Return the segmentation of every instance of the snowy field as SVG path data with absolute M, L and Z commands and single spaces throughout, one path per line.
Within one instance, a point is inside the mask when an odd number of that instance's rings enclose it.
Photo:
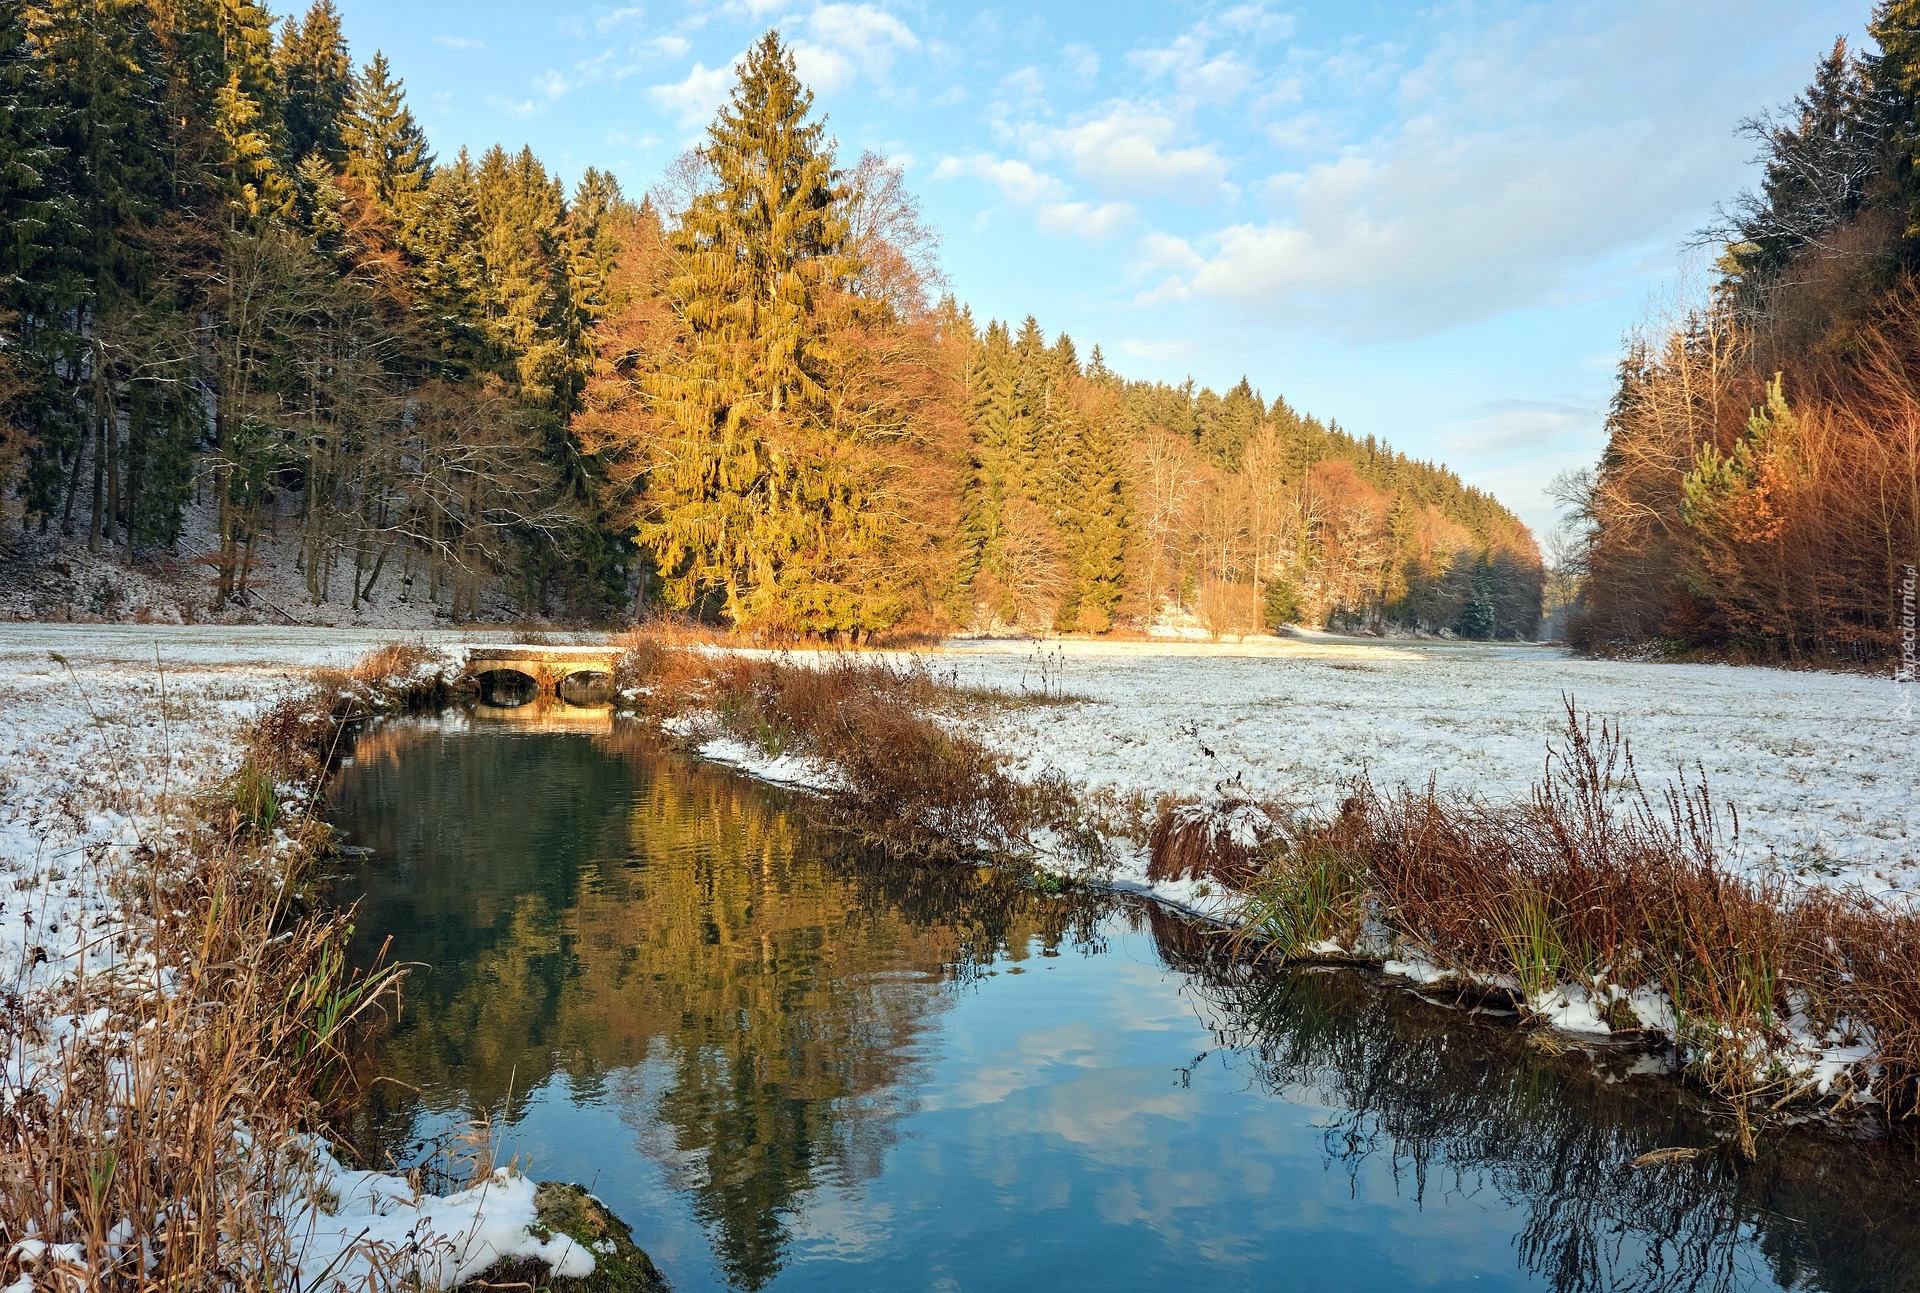
M 1655 793 L 1683 767 L 1738 807 L 1743 866 L 1783 865 L 1796 874 L 1862 883 L 1872 890 L 1920 888 L 1920 696 L 1886 678 L 1715 666 L 1579 660 L 1550 647 L 1458 643 L 1364 644 L 1324 639 L 1271 642 L 1258 657 L 1223 648 L 1115 644 L 1092 653 L 1066 647 L 1015 654 L 943 654 L 932 663 L 964 684 L 1078 696 L 1078 703 L 1020 709 L 994 717 L 982 733 L 1029 775 L 1052 765 L 1089 786 L 1206 796 L 1235 777 L 1252 794 L 1326 806 L 1337 801 L 1348 781 L 1364 770 L 1381 786 L 1437 784 L 1495 799 L 1523 794 L 1542 774 L 1548 740 L 1564 730 L 1563 695 L 1575 699 L 1582 713 L 1622 725 L 1643 781 Z
M 12 1091 L 59 1082 L 69 1048 L 105 1020 L 66 1018 L 57 1008 L 67 975 L 109 973 L 141 962 L 139 945 L 121 948 L 122 906 L 113 895 L 141 844 L 168 830 L 184 795 L 235 766 L 241 754 L 233 733 L 306 666 L 347 663 L 384 639 L 378 634 L 329 631 L 139 626 L 8 625 L 0 629 L 0 981 L 25 1017 L 20 1031 L 6 1037 L 4 1087 Z M 303 1285 L 357 1284 L 369 1274 L 369 1244 L 406 1252 L 425 1287 L 451 1287 L 509 1256 L 541 1256 L 563 1274 L 587 1275 L 593 1259 L 566 1240 L 541 1241 L 529 1228 L 534 1220 L 532 1182 L 505 1174 L 449 1197 L 415 1196 L 402 1179 L 340 1169 L 323 1155 L 314 1160 L 315 1191 L 281 1203 L 298 1246 Z M 32 1266 L 83 1263 L 79 1246 L 28 1239 L 17 1252 Z M 33 1289 L 31 1276 L 9 1288 Z M 432 635 L 449 644 L 459 635 Z
M 1731 668 L 1580 661 L 1542 647 L 1304 639 L 1238 643 L 955 643 L 926 657 L 935 674 L 965 685 L 1046 696 L 1053 703 L 997 708 L 967 721 L 1027 777 L 1055 768 L 1088 787 L 1209 797 L 1233 782 L 1245 793 L 1328 807 L 1363 770 L 1382 786 L 1427 782 L 1496 799 L 1526 792 L 1564 720 L 1563 696 L 1625 727 L 1643 777 L 1655 791 L 1681 767 L 1705 773 L 1717 795 L 1738 805 L 1744 866 L 1782 866 L 1812 882 L 1852 883 L 1907 899 L 1920 894 L 1920 726 L 1910 689 L 1881 678 Z M 0 624 L 0 982 L 29 997 L 79 968 L 105 969 L 120 910 L 110 891 L 141 841 L 163 827 L 170 799 L 234 766 L 236 729 L 311 666 L 344 664 L 395 638 L 446 648 L 511 638 L 511 633 L 211 626 Z M 470 1196 L 405 1199 L 403 1182 L 371 1177 L 334 1192 L 343 1205 L 328 1216 L 296 1204 L 317 1260 L 365 1233 L 429 1242 L 420 1259 L 428 1282 L 470 1276 L 503 1252 L 538 1249 L 524 1183 L 506 1178 Z M 1131 864 L 1115 881 L 1220 920 L 1230 899 L 1187 881 L 1149 887 Z M 61 1020 L 46 1018 L 38 1044 L 10 1038 L 7 1062 L 13 1084 L 60 1049 Z M 714 753 L 771 776 L 753 751 L 720 749 Z M 585 1253 L 552 1254 L 562 1265 L 590 1260 Z
M 936 674 L 963 684 L 1073 698 L 1067 703 L 999 711 L 979 731 L 1027 776 L 1054 767 L 1088 786 L 1205 797 L 1236 777 L 1248 793 L 1328 806 L 1363 769 L 1381 786 L 1427 782 L 1496 798 L 1523 793 L 1542 773 L 1547 741 L 1563 729 L 1563 696 L 1624 727 L 1642 777 L 1655 792 L 1683 767 L 1739 808 L 1742 863 L 1885 888 L 1920 892 L 1920 698 L 1886 678 L 1714 666 L 1588 661 L 1537 646 L 1269 638 L 1243 644 L 958 642 L 927 657 Z M 444 647 L 510 638 L 508 631 L 396 633 L 390 630 L 203 626 L 0 624 L 0 857 L 12 864 L 22 847 L 20 794 L 41 803 L 60 785 L 108 790 L 107 775 L 138 764 L 144 785 L 213 767 L 227 752 L 220 735 L 276 689 L 291 669 L 345 662 L 395 636 Z M 157 658 L 182 717 L 168 729 L 159 722 Z M 171 743 L 173 770 L 154 761 Z M 111 721 L 96 729 L 86 704 Z

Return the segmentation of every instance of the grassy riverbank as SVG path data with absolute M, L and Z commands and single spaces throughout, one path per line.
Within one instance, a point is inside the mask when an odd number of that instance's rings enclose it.
M 1544 774 L 1526 795 L 1503 800 L 1354 778 L 1333 810 L 1316 810 L 1223 784 L 1212 797 L 1090 791 L 1059 776 L 1019 780 L 980 733 L 983 712 L 1060 702 L 1048 688 L 1011 696 L 964 688 L 919 664 L 853 656 L 741 656 L 654 634 L 632 639 L 618 681 L 634 709 L 707 755 L 819 791 L 828 820 L 870 839 L 929 853 L 1015 855 L 1058 875 L 1183 886 L 1252 953 L 1293 960 L 1369 961 L 1413 978 L 1505 998 L 1536 1023 L 1669 1045 L 1684 1076 L 1724 1098 L 1743 1153 L 1767 1116 L 1791 1109 L 1878 1106 L 1895 1118 L 1914 1114 L 1920 1053 L 1920 917 L 1855 889 L 1799 886 L 1731 866 L 1738 813 L 1701 780 L 1645 784 L 1618 729 L 1588 722 L 1568 703 L 1564 732 L 1547 747 Z
M 461 1190 L 438 1197 L 401 1178 L 343 1168 L 329 1153 L 328 1125 L 358 1089 L 349 1061 L 361 1026 L 396 1002 L 397 971 L 353 972 L 345 951 L 352 915 L 314 906 L 306 894 L 331 833 L 317 813 L 324 771 L 348 724 L 371 714 L 417 709 L 446 699 L 440 658 L 420 648 L 389 648 L 346 668 L 321 669 L 291 690 L 267 677 L 88 676 L 60 665 L 72 706 L 40 701 L 21 720 L 37 730 L 37 758 L 9 761 L 0 856 L 13 883 L 4 908 L 7 1060 L 0 1085 L 0 1280 L 15 1288 L 450 1287 L 507 1261 L 578 1276 L 593 1270 L 592 1257 L 561 1233 L 548 1238 L 533 1182 L 481 1165 Z

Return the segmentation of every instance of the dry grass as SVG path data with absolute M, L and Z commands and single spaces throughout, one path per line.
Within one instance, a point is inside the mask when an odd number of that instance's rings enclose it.
M 1047 787 L 1025 787 L 1005 774 L 999 758 L 978 742 L 949 729 L 935 716 L 955 703 L 957 694 L 934 678 L 924 665 L 842 654 L 803 664 L 775 657 L 711 654 L 658 633 L 632 634 L 615 672 L 619 686 L 640 690 L 639 709 L 656 721 L 710 714 L 723 730 L 767 756 L 800 755 L 831 769 L 838 782 L 822 798 L 826 821 L 888 850 L 934 856 L 1010 851 L 1041 823 L 1060 826 L 1067 803 Z
M 1789 1027 L 1838 1040 L 1871 1029 L 1884 1072 L 1879 1094 L 1895 1114 L 1914 1114 L 1920 1057 L 1920 920 L 1857 895 L 1790 891 L 1780 882 L 1732 873 L 1722 860 L 1737 837 L 1737 820 L 1723 825 L 1703 781 L 1648 794 L 1617 729 L 1582 720 L 1569 703 L 1565 733 L 1528 801 L 1495 805 L 1425 789 L 1382 792 L 1363 779 L 1336 821 L 1293 837 L 1277 836 L 1259 873 L 1248 884 L 1250 929 L 1285 957 L 1323 958 L 1331 941 L 1349 955 L 1368 919 L 1396 944 L 1483 985 L 1506 986 L 1518 1005 L 1539 1004 L 1563 985 L 1582 986 L 1617 1030 L 1643 1027 L 1626 998 L 1648 988 L 1672 1007 L 1674 1041 L 1691 1078 L 1728 1099 L 1741 1148 L 1751 1152 L 1759 1114 L 1822 1096 L 1803 1070 L 1783 1061 L 1793 1050 Z
M 11 1052 L 0 1080 L 0 1283 L 28 1274 L 42 1288 L 264 1288 L 284 1286 L 297 1251 L 278 1201 L 300 1189 L 303 1167 L 287 1148 L 300 1133 L 324 1132 L 329 1112 L 353 1089 L 348 1059 L 359 1026 L 392 999 L 397 973 L 355 974 L 345 961 L 348 916 L 312 912 L 300 900 L 308 862 L 327 842 L 327 829 L 312 813 L 314 793 L 344 722 L 368 709 L 417 705 L 424 684 L 417 648 L 382 651 L 274 706 L 249 733 L 240 769 L 220 785 L 167 805 L 144 827 L 146 842 L 115 881 L 121 918 L 52 985 L 23 981 L 2 997 Z
M 1738 817 L 1722 814 L 1703 779 L 1648 792 L 1619 730 L 1582 719 L 1569 701 L 1566 727 L 1530 797 L 1499 805 L 1434 789 L 1383 791 L 1363 778 L 1335 816 L 1321 819 L 1232 792 L 1207 805 L 1163 801 L 1149 815 L 1149 878 L 1214 880 L 1243 890 L 1245 925 L 1235 945 L 1288 959 L 1375 960 L 1411 952 L 1525 1008 L 1546 1009 L 1559 989 L 1578 986 L 1616 1031 L 1671 1035 L 1691 1079 L 1727 1099 L 1739 1147 L 1751 1153 L 1759 1121 L 1786 1106 L 1848 1103 L 1862 1068 L 1831 1089 L 1817 1087 L 1801 1060 L 1809 1037 L 1837 1045 L 1871 1035 L 1878 1072 L 1872 1093 L 1896 1117 L 1920 1114 L 1920 919 L 1858 895 L 1790 890 L 1781 882 L 1731 872 L 1724 860 L 1738 843 Z M 640 688 L 642 709 L 658 720 L 713 714 L 723 730 L 769 754 L 805 754 L 843 778 L 826 802 L 832 821 L 889 847 L 934 854 L 1029 845 L 1045 831 L 1048 846 L 1098 864 L 1128 817 L 1057 780 L 1024 787 L 1007 777 L 992 753 L 938 721 L 965 700 L 921 669 L 840 656 L 814 666 L 720 654 L 695 635 L 636 634 L 620 667 L 621 686 Z M 1671 1018 L 1644 1018 L 1634 1003 L 1671 1009 Z

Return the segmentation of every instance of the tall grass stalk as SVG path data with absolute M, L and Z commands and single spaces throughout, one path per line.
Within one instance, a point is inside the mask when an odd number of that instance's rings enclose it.
M 1920 918 L 1856 893 L 1799 892 L 1733 871 L 1726 860 L 1738 853 L 1739 817 L 1715 801 L 1703 776 L 1684 777 L 1657 795 L 1646 790 L 1620 729 L 1582 717 L 1570 698 L 1541 779 L 1523 799 L 1496 804 L 1427 787 L 1383 789 L 1362 776 L 1336 816 L 1321 819 L 1233 799 L 1207 806 L 1162 802 L 1151 827 L 1149 877 L 1214 879 L 1242 890 L 1244 923 L 1233 943 L 1287 959 L 1379 959 L 1383 942 L 1486 985 L 1511 984 L 1522 1008 L 1558 1009 L 1583 987 L 1594 1010 L 1616 1029 L 1670 1032 L 1689 1077 L 1725 1098 L 1736 1119 L 1735 1143 L 1751 1153 L 1759 1116 L 1787 1104 L 1871 1096 L 1898 1117 L 1920 1115 Z M 704 714 L 764 750 L 807 754 L 842 779 L 826 801 L 840 822 L 892 847 L 937 854 L 987 843 L 1014 848 L 1049 830 L 1049 839 L 1092 837 L 1086 854 L 1104 859 L 1116 826 L 1089 809 L 1090 798 L 1056 778 L 1031 787 L 1011 780 L 994 756 L 953 721 L 965 698 L 921 668 L 836 658 L 809 664 L 725 654 L 708 644 L 651 632 L 632 637 L 619 676 L 658 720 Z M 1808 1040 L 1869 1037 L 1873 1062 L 1830 1091 L 1805 1076 Z M 1258 807 L 1272 830 L 1251 832 L 1222 824 Z

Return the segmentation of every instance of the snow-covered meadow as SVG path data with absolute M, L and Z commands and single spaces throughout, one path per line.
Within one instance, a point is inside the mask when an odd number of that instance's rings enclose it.
M 1738 807 L 1743 866 L 1781 866 L 1812 883 L 1850 883 L 1905 899 L 1920 891 L 1920 728 L 1910 687 L 1882 678 L 1708 666 L 1582 661 L 1550 648 L 1509 645 L 1269 639 L 1239 644 L 957 642 L 924 658 L 936 677 L 1047 702 L 978 707 L 957 718 L 1029 778 L 1054 769 L 1088 789 L 1209 799 L 1230 785 L 1248 796 L 1328 807 L 1363 770 L 1380 786 L 1438 784 L 1497 800 L 1527 792 L 1565 720 L 1564 700 L 1625 727 L 1641 774 L 1653 791 L 1684 767 Z M 182 795 L 232 769 L 240 759 L 239 728 L 310 667 L 343 666 L 396 637 L 444 649 L 512 638 L 509 631 L 409 633 L 300 627 L 0 625 L 0 980 L 28 998 L 70 974 L 114 966 L 122 911 L 114 888 Z M 314 1252 L 330 1254 L 363 1232 L 413 1248 L 433 1279 L 470 1275 L 501 1253 L 536 1249 L 526 1189 L 516 1182 L 449 1199 L 413 1198 L 396 1179 L 357 1179 L 328 1216 L 309 1209 L 300 1220 Z M 1188 880 L 1150 887 L 1131 858 L 1116 881 L 1220 920 L 1229 898 Z M 16 1085 L 57 1054 L 70 1024 L 48 1017 L 34 1039 L 8 1038 L 8 1077 Z M 774 765 L 737 741 L 717 736 L 708 753 L 774 779 L 804 782 L 831 774 L 790 756 Z
M 1079 698 L 1075 702 L 1001 710 L 979 723 L 979 733 L 1028 776 L 1052 766 L 1088 787 L 1206 797 L 1234 778 L 1252 795 L 1328 807 L 1363 770 L 1381 787 L 1428 782 L 1494 799 L 1521 795 L 1542 776 L 1548 744 L 1566 728 L 1563 697 L 1624 729 L 1641 779 L 1654 794 L 1683 770 L 1738 808 L 1741 865 L 1780 865 L 1809 880 L 1860 884 L 1874 892 L 1920 889 L 1920 698 L 1890 678 L 1719 666 L 1580 660 L 1552 647 L 1454 643 L 1363 643 L 1326 639 L 1264 644 L 1261 648 L 1119 644 L 1087 650 L 1077 644 L 943 653 L 930 662 L 960 684 Z
M 380 642 L 371 636 L 317 631 L 8 625 L 0 634 L 0 983 L 12 1006 L 0 1092 L 59 1088 L 77 1046 L 111 1022 L 105 1009 L 71 1012 L 75 976 L 129 975 L 146 982 L 153 963 L 122 900 L 148 846 L 177 829 L 187 797 L 238 765 L 240 728 L 311 665 L 346 664 Z M 311 1146 L 287 1146 L 285 1152 L 310 1155 L 312 1187 L 281 1200 L 290 1258 L 304 1287 L 362 1284 L 375 1263 L 414 1269 L 425 1287 L 452 1287 L 506 1258 L 538 1256 L 568 1275 L 590 1273 L 594 1258 L 563 1239 L 542 1240 L 536 1232 L 533 1183 L 504 1175 L 447 1197 L 419 1196 L 400 1178 L 343 1170 Z M 29 1232 L 5 1257 L 21 1274 L 8 1293 L 84 1282 L 87 1256 L 82 1246 Z

